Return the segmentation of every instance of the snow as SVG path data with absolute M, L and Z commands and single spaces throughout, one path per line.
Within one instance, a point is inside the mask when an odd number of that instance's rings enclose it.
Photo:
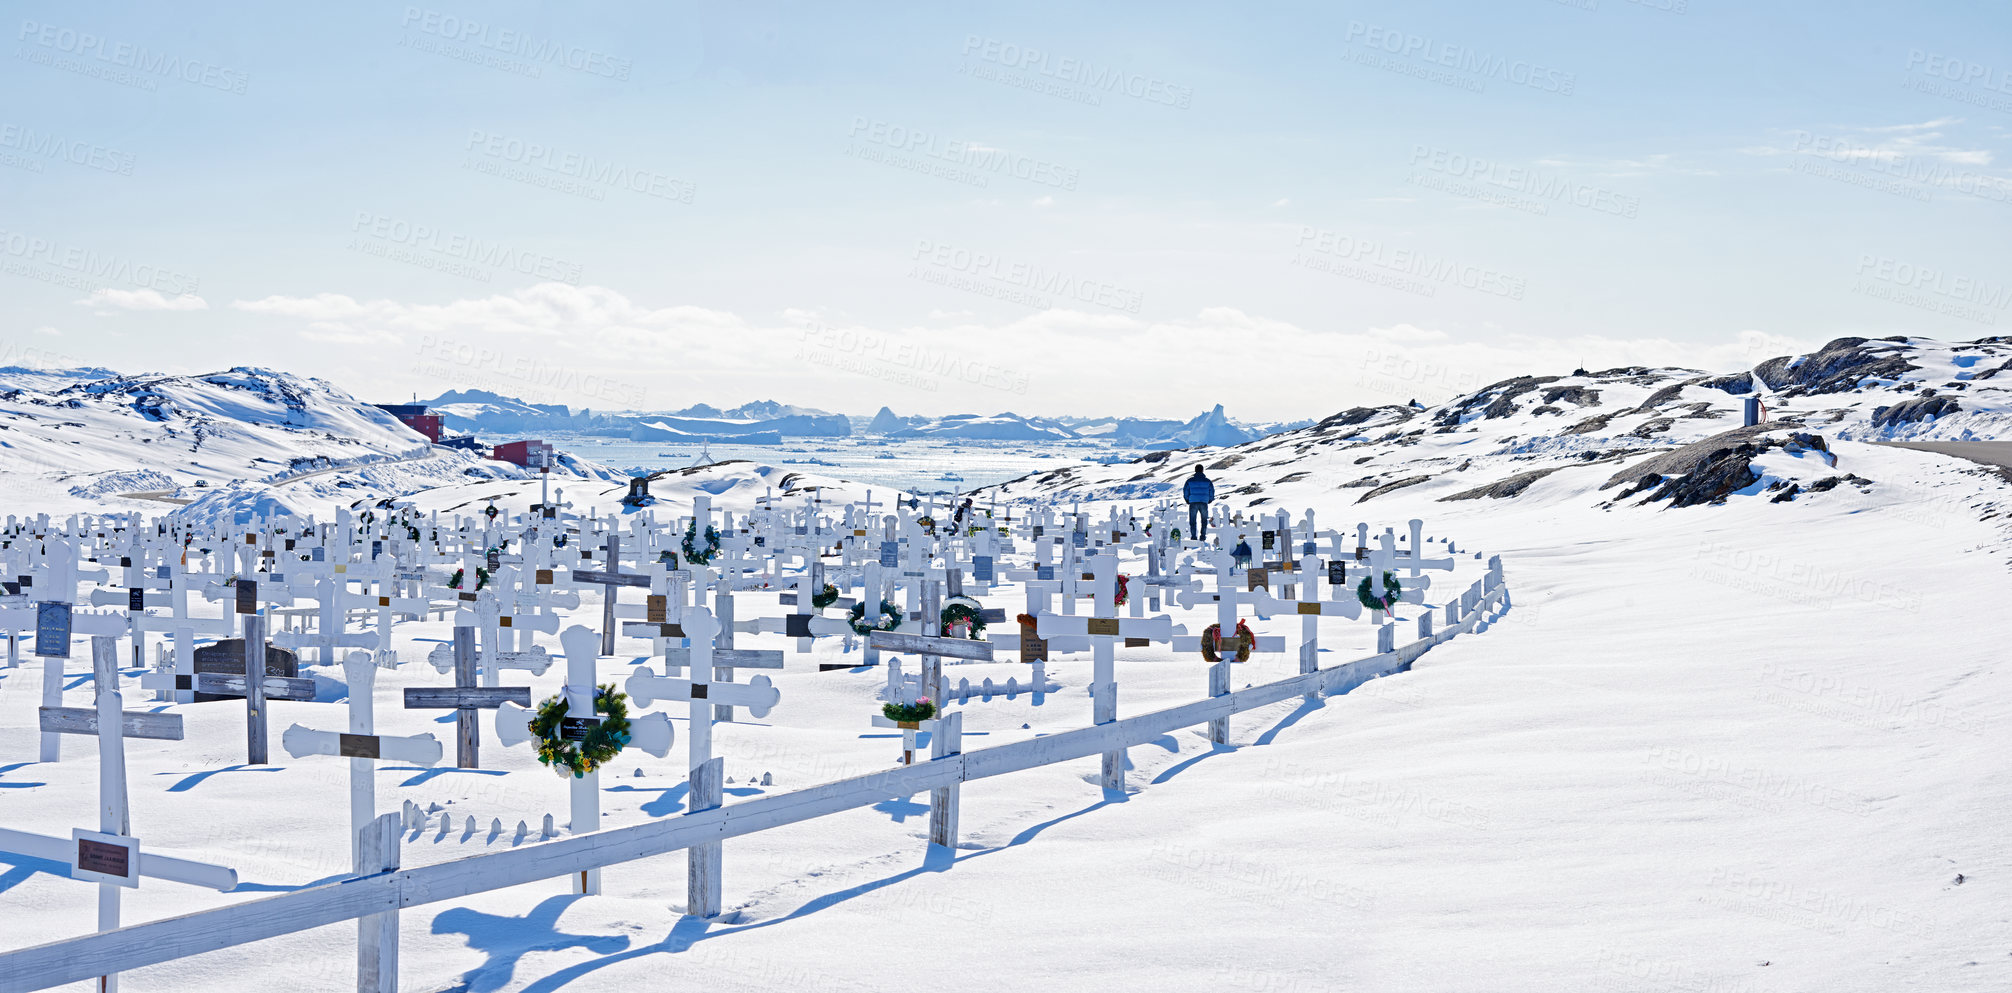
M 404 911 L 404 988 L 530 991 L 660 988 L 689 983 L 712 989 L 1231 991 L 1880 990 L 1995 991 L 2012 987 L 2003 923 L 2012 908 L 2003 818 L 2012 794 L 2012 684 L 1997 623 L 2007 570 L 2006 482 L 1968 462 L 1851 440 L 1899 390 L 1792 398 L 1793 413 L 1847 412 L 1826 434 L 1836 459 L 1773 448 L 1754 459 L 1761 481 L 1718 505 L 1668 509 L 1598 487 L 1632 462 L 1738 425 L 1737 395 L 1690 385 L 1652 411 L 1635 408 L 1688 373 L 1656 370 L 1551 381 L 1602 390 L 1599 404 L 1538 415 L 1536 394 L 1501 418 L 1446 405 L 1121 466 L 1077 464 L 1006 493 L 1141 494 L 1207 464 L 1223 500 L 1317 510 L 1324 527 L 1426 520 L 1428 533 L 1503 557 L 1514 605 L 1490 626 L 1427 653 L 1413 669 L 1309 708 L 1286 703 L 1234 718 L 1232 747 L 1212 749 L 1198 727 L 1129 751 L 1128 793 L 1103 794 L 1093 758 L 972 783 L 962 790 L 963 847 L 950 854 L 925 846 L 925 797 L 738 838 L 725 845 L 726 915 L 714 923 L 683 919 L 684 857 L 659 857 L 608 871 L 605 896 L 574 899 L 559 880 Z M 346 872 L 346 783 L 337 759 L 244 769 L 242 707 L 176 706 L 190 724 L 186 743 L 128 741 L 134 831 L 150 848 L 238 866 L 246 893 L 224 895 L 153 883 L 127 895 L 127 920 L 153 919 L 308 884 Z M 815 670 L 818 658 L 790 654 L 773 714 L 715 729 L 733 801 L 883 768 L 899 745 L 864 725 L 881 673 Z M 484 772 L 379 769 L 380 806 L 442 804 L 458 827 L 407 843 L 407 865 L 507 847 L 517 820 L 566 819 L 564 785 L 523 752 L 501 749 L 485 719 Z M 52 832 L 87 823 L 96 802 L 93 744 L 69 737 L 61 765 L 32 764 L 39 666 L 0 674 L 0 823 Z M 135 990 L 352 989 L 352 927 L 343 925 L 145 970 L 126 978 Z M 1061 693 L 967 705 L 967 749 L 1087 724 L 1087 656 L 1050 665 Z M 12 948 L 92 929 L 94 893 L 31 862 L 0 874 Z M 702 491 L 738 513 L 765 491 L 857 498 L 858 486 L 749 461 L 666 476 L 651 485 L 662 518 Z M 625 825 L 682 811 L 683 754 L 623 757 L 603 780 L 605 824 Z M 1207 684 L 1201 664 L 1154 647 L 1119 654 L 1120 716 L 1197 699 Z M 423 510 L 523 509 L 538 498 L 537 480 L 490 478 L 427 489 L 404 498 Z M 396 707 L 400 687 L 441 683 L 432 668 L 411 662 L 380 677 L 378 719 L 384 733 L 451 732 L 451 720 Z M 1557 468 L 1515 498 L 1443 503 L 1438 498 L 1535 468 Z M 1370 652 L 1366 624 L 1323 623 L 1324 666 Z M 1768 484 L 1848 473 L 1873 481 L 1773 503 Z M 1984 437 L 2006 410 L 1976 379 L 1957 418 Z M 623 481 L 559 480 L 576 508 L 614 509 Z M 273 725 L 338 726 L 337 707 L 274 701 Z M 1289 656 L 1259 656 L 1233 673 L 1237 688 L 1292 672 Z M 447 633 L 442 621 L 402 626 L 399 647 L 416 659 Z M 621 678 L 647 643 L 625 638 L 601 678 Z M 1366 486 L 1419 474 L 1435 478 L 1358 504 Z M 976 681 L 1020 671 L 1003 663 L 948 670 Z M 1560 434 L 1583 417 L 1619 412 L 1597 433 Z M 1297 617 L 1253 622 L 1297 644 Z M 1972 366 L 1934 367 L 1935 347 L 1916 388 Z M 744 616 L 780 610 L 764 594 L 745 594 Z M 589 593 L 574 617 L 596 624 L 601 604 Z M 539 697 L 558 686 L 557 670 L 530 682 Z M 784 647 L 782 638 L 744 636 L 740 647 Z M 37 510 L 44 495 L 24 486 L 17 507 Z M 1694 402 L 1721 416 L 1672 416 Z M 1668 429 L 1636 438 L 1661 413 Z

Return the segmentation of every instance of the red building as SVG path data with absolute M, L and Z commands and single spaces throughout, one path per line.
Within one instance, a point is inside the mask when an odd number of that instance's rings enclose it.
M 536 468 L 552 465 L 553 449 L 549 444 L 540 440 L 521 440 L 495 446 L 491 457 L 495 460 L 509 462 L 523 467 Z
M 374 406 L 389 413 L 410 428 L 428 438 L 431 443 L 438 444 L 441 440 L 444 428 L 441 415 L 429 413 L 427 406 L 414 404 L 378 404 Z

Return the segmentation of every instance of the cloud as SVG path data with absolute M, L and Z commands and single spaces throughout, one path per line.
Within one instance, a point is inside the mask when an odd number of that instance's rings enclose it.
M 1275 208 L 1285 207 L 1290 205 L 1292 201 L 1288 198 L 1280 198 L 1272 203 L 1271 206 Z
M 870 326 L 810 309 L 787 309 L 764 319 L 690 305 L 653 306 L 605 287 L 548 283 L 511 292 L 435 303 L 355 299 L 335 293 L 236 302 L 234 308 L 267 316 L 300 338 L 325 347 L 315 373 L 366 393 L 390 395 L 476 387 L 539 402 L 607 409 L 666 408 L 702 401 L 728 405 L 764 398 L 858 414 L 885 404 L 906 411 L 940 414 L 1009 408 L 1051 414 L 1187 416 L 1221 398 L 1237 417 L 1268 420 L 1321 416 L 1353 406 L 1441 400 L 1511 376 L 1635 365 L 1734 370 L 1814 346 L 1752 331 L 1704 347 L 1663 338 L 1561 337 L 1411 325 L 1312 328 L 1231 307 L 1204 307 L 1180 318 L 1152 319 L 1119 312 L 1052 309 L 1000 319 L 940 308 L 908 326 Z M 1318 390 L 1269 390 L 1197 368 L 1198 357 L 1221 354 L 1227 342 L 1240 354 L 1278 357 L 1299 370 L 1320 370 Z
M 202 297 L 192 294 L 168 297 L 153 289 L 125 290 L 100 288 L 84 299 L 75 301 L 76 305 L 96 308 L 99 315 L 108 315 L 117 311 L 195 311 L 208 309 L 208 304 Z
M 1042 207 L 1052 206 L 1056 202 L 1054 197 L 1050 195 L 1046 195 L 1033 199 L 1030 203 L 1035 206 Z

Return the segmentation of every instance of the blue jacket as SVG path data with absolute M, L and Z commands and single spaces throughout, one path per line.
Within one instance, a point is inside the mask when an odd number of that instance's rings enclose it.
M 1183 487 L 1184 500 L 1189 503 L 1207 503 L 1213 500 L 1215 493 L 1213 482 L 1205 477 L 1197 476 L 1190 476 Z

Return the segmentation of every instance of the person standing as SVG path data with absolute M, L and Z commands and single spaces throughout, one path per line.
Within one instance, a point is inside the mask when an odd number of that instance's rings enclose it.
M 1206 529 L 1209 513 L 1209 503 L 1214 499 L 1215 491 L 1213 482 L 1204 475 L 1202 466 L 1197 465 L 1192 476 L 1187 479 L 1183 487 L 1183 494 L 1190 511 L 1190 536 L 1196 540 L 1206 540 Z

